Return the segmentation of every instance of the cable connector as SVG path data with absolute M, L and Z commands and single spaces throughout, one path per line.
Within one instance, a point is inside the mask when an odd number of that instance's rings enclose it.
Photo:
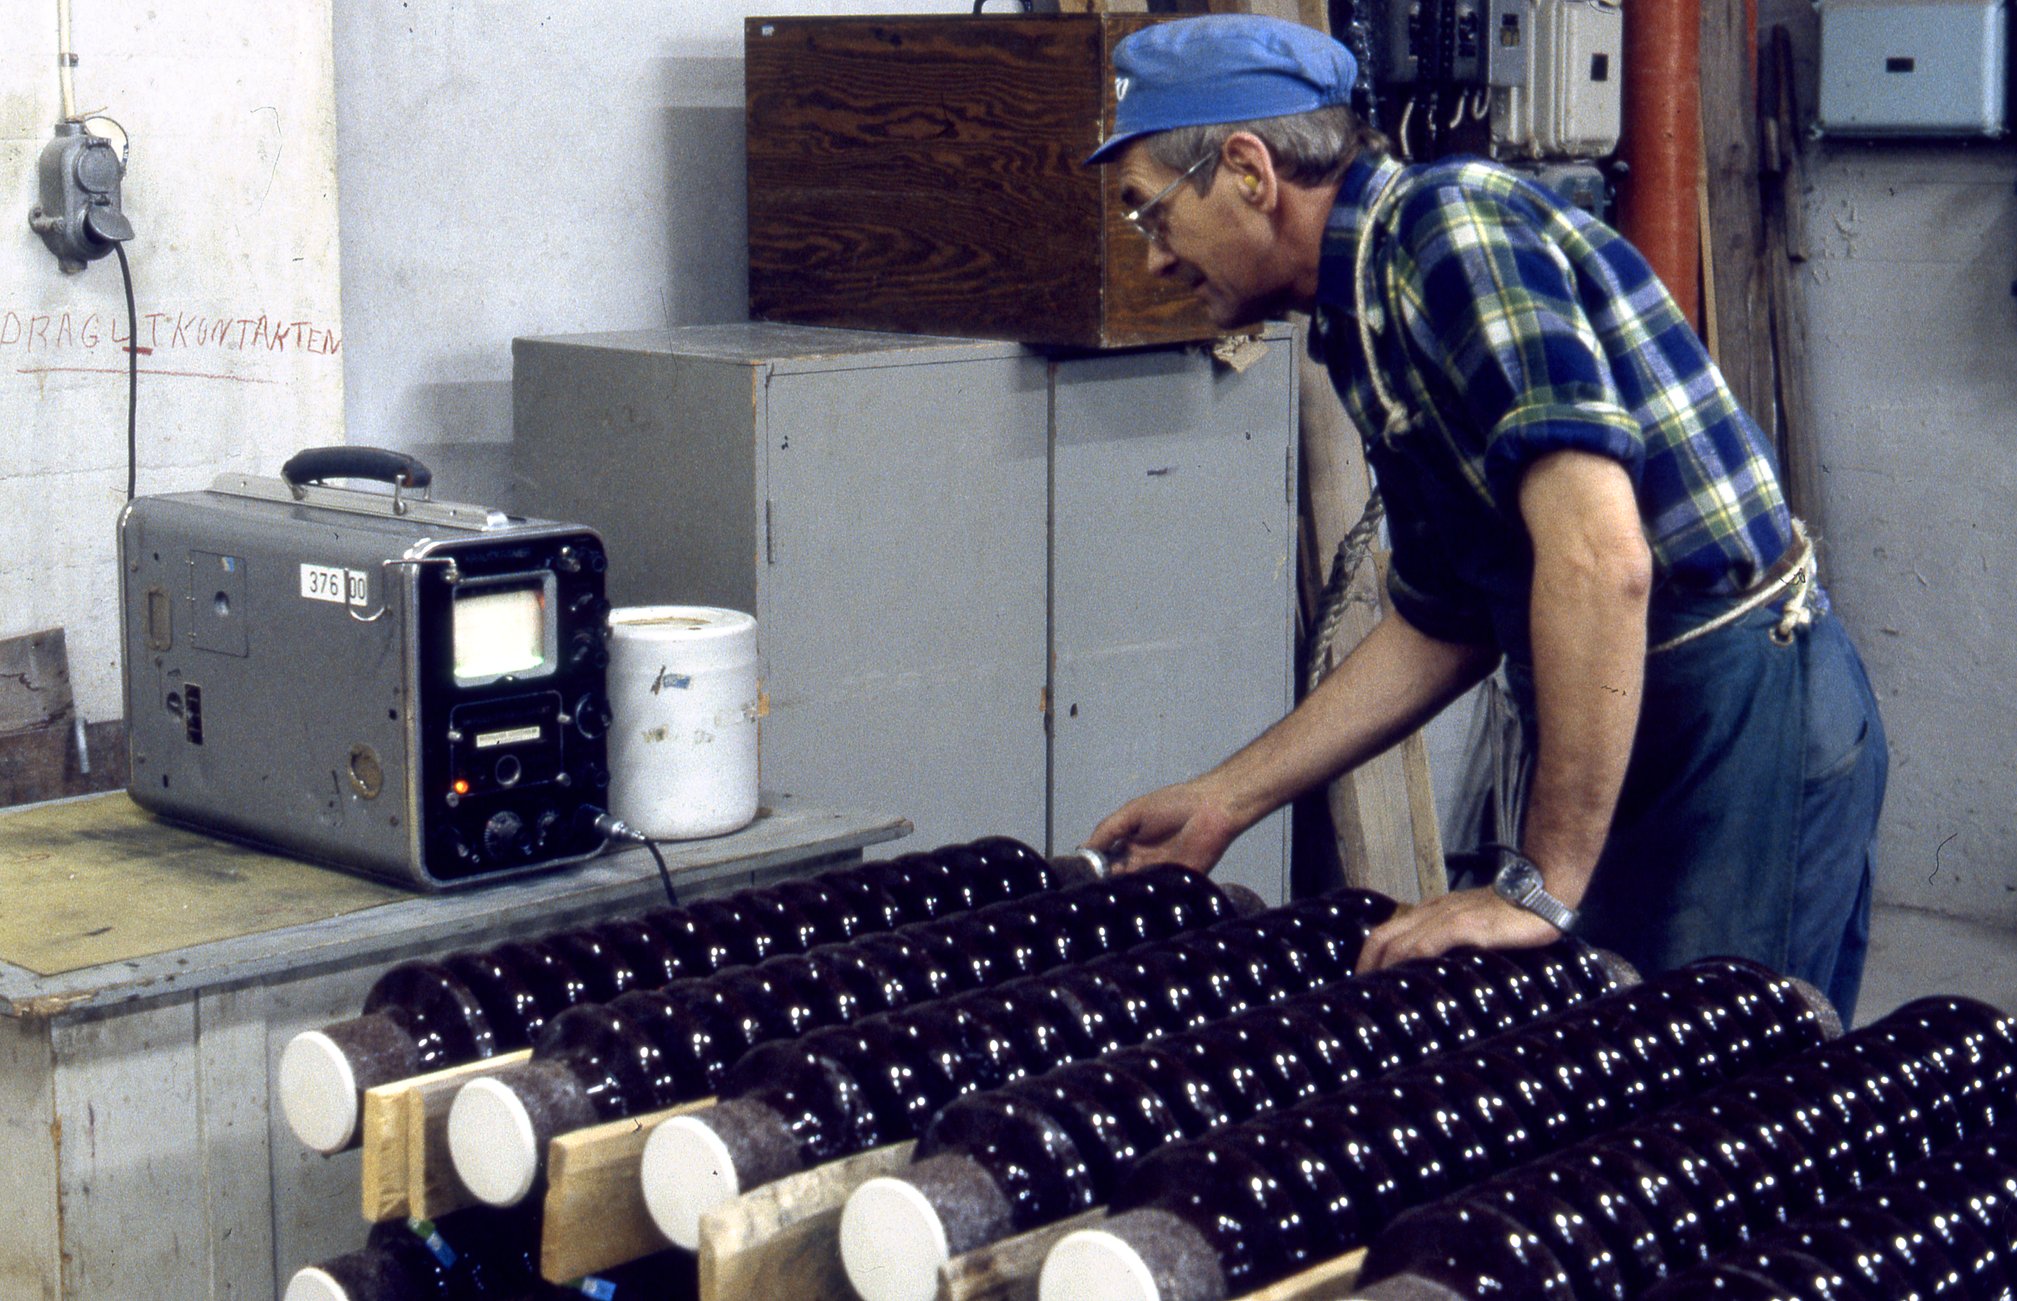
M 607 841 L 618 841 L 635 844 L 649 844 L 651 839 L 608 812 L 595 811 L 591 827 Z
M 604 839 L 605 846 L 613 842 L 642 845 L 652 857 L 660 876 L 669 905 L 675 908 L 680 906 L 668 865 L 656 842 L 650 837 L 635 829 L 609 812 L 585 805 L 580 812 L 589 817 L 591 829 Z

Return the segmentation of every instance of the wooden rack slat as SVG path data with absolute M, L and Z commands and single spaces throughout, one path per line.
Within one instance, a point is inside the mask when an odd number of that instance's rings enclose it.
M 1041 1266 L 1052 1245 L 1071 1231 L 1095 1225 L 1105 1218 L 1104 1208 L 1094 1208 L 1073 1217 L 1007 1238 L 953 1258 L 941 1267 L 936 1301 L 1035 1301 Z
M 765 1186 L 704 1214 L 700 1222 L 699 1285 L 700 1301 L 729 1301 L 760 1296 L 770 1301 L 817 1301 L 854 1295 L 842 1266 L 838 1243 L 839 1217 L 849 1195 L 868 1179 L 896 1172 L 908 1164 L 914 1143 L 907 1141 L 830 1162 Z
M 663 1120 L 715 1105 L 710 1097 L 648 1114 L 621 1119 L 554 1137 L 547 1147 L 548 1186 L 544 1204 L 541 1249 L 541 1275 L 550 1282 L 566 1283 L 662 1250 L 670 1245 L 652 1220 L 645 1202 L 640 1176 L 643 1151 L 653 1131 Z
M 381 1085 L 365 1091 L 360 1121 L 362 1213 L 372 1223 L 411 1216 L 421 1218 L 453 1208 L 434 1209 L 436 1203 L 419 1197 L 416 1190 L 431 1176 L 438 1184 L 443 1179 L 438 1169 L 429 1177 L 425 1155 L 416 1152 L 415 1134 L 425 1135 L 425 1116 L 419 1114 L 425 1097 L 445 1098 L 442 1116 L 456 1089 L 469 1080 L 499 1072 L 530 1059 L 530 1050 L 522 1050 Z M 438 1165 L 449 1162 L 444 1141 L 433 1158 Z M 454 1178 L 451 1166 L 446 1177 Z

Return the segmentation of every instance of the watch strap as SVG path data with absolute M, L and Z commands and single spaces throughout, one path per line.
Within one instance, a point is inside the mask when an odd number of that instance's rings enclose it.
M 1574 908 L 1546 891 L 1538 865 L 1516 851 L 1502 850 L 1504 861 L 1500 875 L 1494 882 L 1495 892 L 1502 898 L 1538 916 L 1564 933 L 1569 933 L 1576 924 L 1578 915 Z M 1527 880 L 1522 888 L 1509 888 L 1504 885 L 1504 875 L 1516 865 L 1525 869 L 1522 874 Z

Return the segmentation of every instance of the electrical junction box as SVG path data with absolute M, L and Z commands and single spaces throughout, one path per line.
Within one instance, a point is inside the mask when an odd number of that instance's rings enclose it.
M 1413 0 L 1392 5 L 1387 11 L 1385 60 L 1381 80 L 1394 84 L 1427 84 L 1506 87 L 1525 84 L 1530 16 L 1537 0 Z
M 1532 0 L 1528 22 L 1525 82 L 1497 92 L 1493 97 L 1492 134 L 1496 149 L 1504 157 L 1547 158 L 1602 157 L 1615 151 L 1622 129 L 1623 13 L 1616 0 Z M 1504 39 L 1506 13 L 1500 13 L 1500 37 Z
M 1486 84 L 1495 87 L 1521 87 L 1527 83 L 1533 12 L 1536 0 L 1491 0 L 1483 41 Z
M 1483 35 L 1486 17 L 1486 0 L 1413 0 L 1409 3 L 1393 4 L 1388 10 L 1388 47 L 1385 79 L 1395 83 L 1476 84 L 1483 80 Z
M 1816 0 L 1820 16 L 1820 75 L 1817 124 L 1825 134 L 1845 136 L 2002 136 L 2007 130 L 2007 0 Z

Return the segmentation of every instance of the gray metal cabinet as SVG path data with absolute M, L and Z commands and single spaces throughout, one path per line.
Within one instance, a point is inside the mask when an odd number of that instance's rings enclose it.
M 514 457 L 519 508 L 598 527 L 611 547 L 611 598 L 620 604 L 701 603 L 751 610 L 758 618 L 769 707 L 762 736 L 763 787 L 831 806 L 892 809 L 913 819 L 922 844 L 999 832 L 1047 848 L 1074 845 L 1126 797 L 1203 769 L 1281 715 L 1291 702 L 1295 369 L 1290 331 L 1271 330 L 1256 364 L 1236 372 L 1195 347 L 1053 357 L 1008 343 L 749 324 L 516 340 L 514 347 Z M 1280 900 L 1286 891 L 1287 819 L 1279 815 L 1243 837 L 1218 874 Z

